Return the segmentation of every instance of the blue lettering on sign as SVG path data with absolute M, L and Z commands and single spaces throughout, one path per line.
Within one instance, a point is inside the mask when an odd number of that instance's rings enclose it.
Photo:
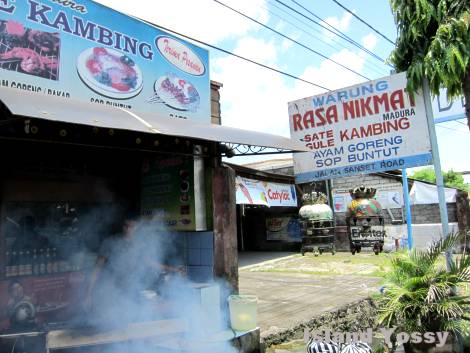
M 11 4 L 9 0 L 0 0 L 0 11 L 2 11 L 11 14 L 15 11 L 15 6 Z
M 317 180 L 324 180 L 337 177 L 342 177 L 360 174 L 372 173 L 382 171 L 399 169 L 415 167 L 424 165 L 428 165 L 432 163 L 432 155 L 430 152 L 422 154 L 399 158 L 395 158 L 367 163 L 353 164 L 347 166 L 326 168 L 324 169 L 296 174 L 295 178 L 297 183 L 305 183 Z
M 315 165 L 319 168 L 335 166 L 341 162 L 342 158 L 341 156 L 344 152 L 344 147 L 340 146 L 342 147 L 337 147 L 317 150 L 313 152 L 313 156 L 315 161 Z
M 375 84 L 371 83 L 358 86 L 345 90 L 339 91 L 326 95 L 313 97 L 312 101 L 314 108 L 319 107 L 324 105 L 335 104 L 339 102 L 344 102 L 361 96 L 365 96 L 384 91 L 388 89 L 388 83 L 385 79 L 377 82 Z
M 352 144 L 348 145 L 348 152 L 351 152 L 348 156 L 348 162 L 350 163 L 365 162 L 378 159 L 391 158 L 398 156 L 399 146 L 396 146 L 403 143 L 403 137 L 399 135 L 393 137 L 374 140 Z
M 45 5 L 41 5 L 35 1 L 29 0 L 30 6 L 30 11 L 28 17 L 29 20 L 35 22 L 43 24 L 47 26 L 52 27 L 52 25 L 49 21 L 46 15 L 46 13 L 52 10 L 52 8 Z

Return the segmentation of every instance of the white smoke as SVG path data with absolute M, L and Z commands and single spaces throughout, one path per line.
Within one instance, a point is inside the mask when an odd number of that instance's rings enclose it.
M 154 337 L 105 346 L 103 352 L 110 353 L 231 353 L 239 352 L 230 344 L 230 339 L 233 335 L 229 327 L 226 299 L 230 293 L 230 288 L 224 281 L 218 280 L 210 283 L 198 284 L 191 281 L 186 275 L 166 270 L 162 265 L 169 266 L 173 269 L 186 266 L 184 238 L 166 230 L 161 223 L 154 220 L 139 220 L 133 230 L 130 240 L 126 241 L 121 238 L 116 238 L 110 241 L 110 253 L 108 261 L 100 273 L 93 295 L 92 306 L 83 311 L 77 323 L 88 327 L 95 332 L 118 330 L 140 323 L 150 323 L 159 320 L 179 320 L 185 329 L 175 334 L 161 337 L 156 333 Z

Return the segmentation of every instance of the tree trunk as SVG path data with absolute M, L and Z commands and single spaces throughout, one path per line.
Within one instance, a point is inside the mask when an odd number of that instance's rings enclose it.
M 468 200 L 468 193 L 464 191 L 458 191 L 456 197 L 457 218 L 458 222 L 459 231 L 463 232 L 466 231 L 470 231 L 470 206 Z M 470 241 L 469 237 L 465 237 L 460 245 L 462 252 L 470 250 Z
M 470 64 L 468 64 L 466 69 L 466 73 L 463 79 L 462 87 L 465 100 L 465 111 L 467 119 L 467 124 L 470 130 Z

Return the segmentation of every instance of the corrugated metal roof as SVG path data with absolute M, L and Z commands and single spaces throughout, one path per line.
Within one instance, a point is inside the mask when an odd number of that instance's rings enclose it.
M 272 148 L 295 151 L 309 151 L 305 146 L 298 142 L 281 136 L 210 124 L 199 123 L 188 120 L 168 118 L 147 113 L 135 113 L 118 107 L 106 106 L 96 103 L 86 103 L 68 98 L 58 97 L 1 87 L 0 92 L 0 99 L 14 115 L 25 116 L 55 121 L 109 128 L 121 129 L 149 133 L 192 138 L 210 141 Z
M 244 167 L 260 170 L 265 171 L 275 169 L 293 167 L 294 163 L 292 158 L 283 158 L 277 159 L 272 159 L 266 160 L 250 163 L 243 164 Z

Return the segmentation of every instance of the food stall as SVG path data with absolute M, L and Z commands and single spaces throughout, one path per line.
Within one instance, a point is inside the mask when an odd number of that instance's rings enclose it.
M 195 330 L 188 321 L 188 306 L 176 307 L 191 298 L 207 317 L 215 317 L 219 308 L 214 278 L 221 278 L 237 289 L 235 211 L 234 174 L 220 162 L 223 155 L 233 154 L 232 147 L 240 145 L 270 147 L 288 151 L 304 151 L 303 147 L 285 138 L 210 124 L 211 111 L 208 51 L 143 22 L 124 15 L 91 1 L 67 2 L 5 0 L 0 2 L 0 144 L 3 153 L 0 176 L 0 351 L 32 353 L 48 351 L 98 351 L 102 345 L 131 344 L 135 353 L 140 343 L 171 346 L 169 336 Z M 138 214 L 143 252 L 151 250 L 161 266 L 184 267 L 191 288 L 160 286 L 160 291 L 139 291 L 139 306 L 121 306 L 114 291 L 108 291 L 102 299 L 109 307 L 106 325 L 97 325 L 96 312 L 86 310 L 86 292 L 105 240 L 122 231 L 122 222 L 130 214 Z M 156 286 L 158 278 L 148 279 L 147 272 L 138 274 L 136 269 L 145 268 L 137 255 L 128 270 L 132 278 L 142 278 Z M 217 323 L 205 322 L 203 326 L 217 332 Z

